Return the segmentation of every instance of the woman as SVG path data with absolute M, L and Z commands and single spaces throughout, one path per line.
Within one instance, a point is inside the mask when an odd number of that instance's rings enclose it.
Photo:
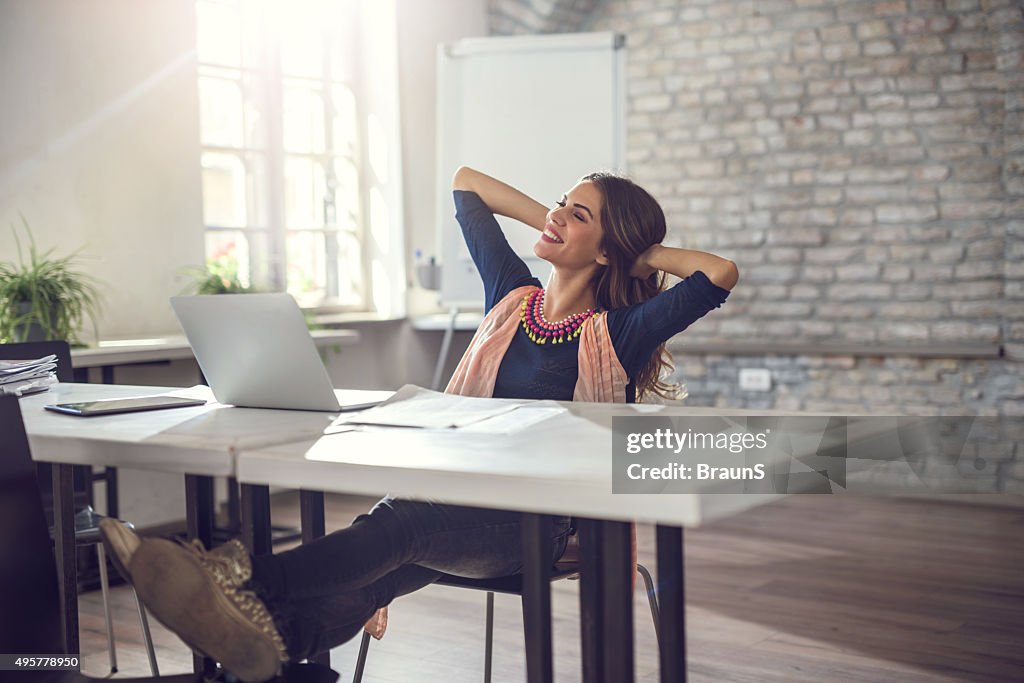
M 671 395 L 661 371 L 669 366 L 664 342 L 722 303 L 739 278 L 735 263 L 711 254 L 662 246 L 666 231 L 663 210 L 647 192 L 628 180 L 601 172 L 584 177 L 550 209 L 494 178 L 463 166 L 452 180 L 458 221 L 485 285 L 487 314 L 446 391 L 466 395 L 542 399 L 630 402 L 650 394 Z M 284 661 L 301 659 L 349 640 L 377 609 L 436 580 L 441 572 L 477 578 L 509 575 L 521 570 L 519 513 L 386 498 L 345 529 L 279 555 L 250 557 L 238 540 L 207 552 L 198 544 L 183 546 L 161 539 L 142 539 L 110 520 L 102 527 L 105 541 L 119 568 L 155 616 L 193 647 L 215 658 L 243 681 L 261 681 L 274 675 Z M 505 241 L 493 214 L 513 218 L 541 232 L 533 252 L 554 266 L 544 289 Z M 551 530 L 553 561 L 564 551 L 572 520 L 556 517 Z M 665 272 L 685 279 L 662 292 Z

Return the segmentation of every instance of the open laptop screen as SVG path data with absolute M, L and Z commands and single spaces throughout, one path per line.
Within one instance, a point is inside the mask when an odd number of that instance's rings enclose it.
M 298 306 L 290 295 L 283 293 L 227 294 L 200 296 L 172 297 L 171 303 L 189 341 L 201 369 L 218 401 L 243 407 L 338 411 L 340 407 L 331 382 Z

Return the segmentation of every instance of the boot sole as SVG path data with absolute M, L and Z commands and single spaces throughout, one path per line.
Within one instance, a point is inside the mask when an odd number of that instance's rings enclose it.
M 100 535 L 108 556 L 115 568 L 126 581 L 132 584 L 132 576 L 124 559 L 133 555 L 123 537 L 123 533 L 131 533 L 115 520 L 108 518 L 99 522 Z
M 273 640 L 254 626 L 222 592 L 197 559 L 178 545 L 162 539 L 144 539 L 132 557 L 132 567 L 136 591 L 145 605 L 159 621 L 175 633 L 189 646 L 220 662 L 225 668 L 246 683 L 258 683 L 274 677 L 280 668 L 279 653 Z

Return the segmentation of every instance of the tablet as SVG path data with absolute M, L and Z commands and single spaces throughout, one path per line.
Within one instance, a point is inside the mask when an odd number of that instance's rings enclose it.
M 82 402 L 44 405 L 46 410 L 80 416 L 94 416 L 193 406 L 204 405 L 205 400 L 163 395 L 110 399 Z

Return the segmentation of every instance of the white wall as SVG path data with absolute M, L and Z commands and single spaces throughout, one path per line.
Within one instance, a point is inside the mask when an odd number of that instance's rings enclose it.
M 437 311 L 437 293 L 423 290 L 414 283 L 414 252 L 418 247 L 427 256 L 435 253 L 437 240 L 435 227 L 436 195 L 436 52 L 438 44 L 472 36 L 487 35 L 487 0 L 438 0 L 430 2 L 419 0 L 397 0 L 399 50 L 401 123 L 403 146 L 407 276 L 411 283 L 409 305 L 409 315 Z
M 195 46 L 194 5 L 182 0 L 91 0 L 4 0 L 0 2 L 0 190 L 0 260 L 14 260 L 16 249 L 9 225 L 20 222 L 19 211 L 27 218 L 40 248 L 58 247 L 62 255 L 82 246 L 82 268 L 102 281 L 104 307 L 98 324 L 101 337 L 166 333 L 179 328 L 166 300 L 184 287 L 179 269 L 203 263 Z

